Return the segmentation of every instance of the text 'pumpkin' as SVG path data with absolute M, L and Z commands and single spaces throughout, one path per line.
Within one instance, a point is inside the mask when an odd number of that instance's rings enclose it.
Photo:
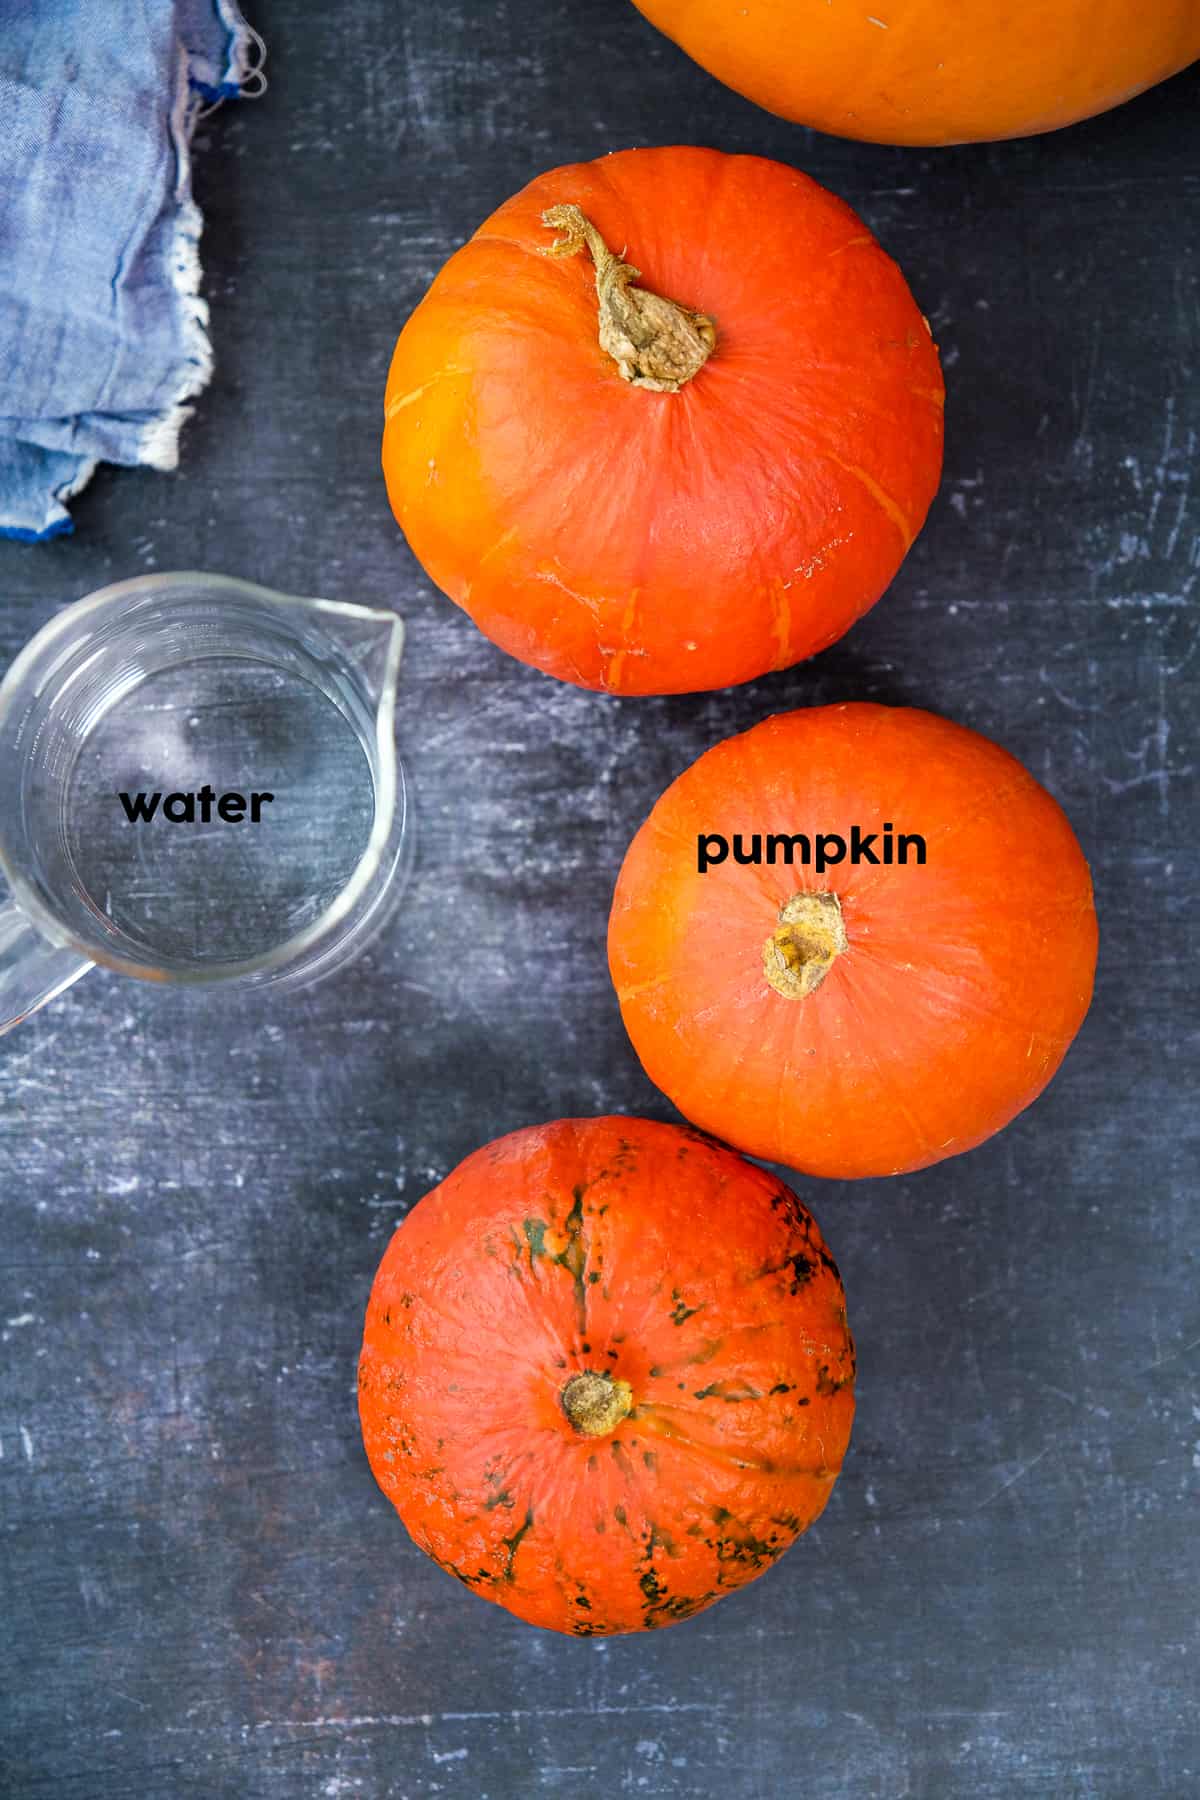
M 544 174 L 503 205 L 445 266 L 401 333 L 388 375 L 383 460 L 390 502 L 414 552 L 434 581 L 506 652 L 582 687 L 632 694 L 696 691 L 738 683 L 795 663 L 837 640 L 883 593 L 923 523 L 941 472 L 944 387 L 931 334 L 898 269 L 850 208 L 796 170 L 764 159 L 688 147 L 632 150 Z
M 370 1296 L 359 1372 L 360 1414 L 370 1466 L 419 1546 L 472 1590 L 537 1625 L 581 1636 L 648 1630 L 684 1619 L 763 1572 L 823 1510 L 841 1466 L 852 1423 L 854 1355 L 838 1271 L 810 1214 L 779 1180 L 689 1130 L 627 1117 L 562 1121 L 517 1132 L 474 1153 L 414 1208 L 388 1245 Z
M 979 1144 L 1031 1102 L 1053 1076 L 1089 1008 L 1098 933 L 1087 864 L 1061 807 L 1013 757 L 989 740 L 927 712 L 850 703 L 781 714 L 710 749 L 667 789 L 631 843 L 618 880 L 609 927 L 610 967 L 627 1030 L 648 1074 L 691 1120 L 750 1154 L 830 1178 L 885 1175 L 921 1168 Z M 841 840 L 847 852 L 835 867 L 814 867 L 817 833 Z M 698 841 L 720 837 L 732 852 L 701 874 Z M 925 856 L 898 861 L 901 836 L 921 837 Z M 856 833 L 867 857 L 852 864 Z

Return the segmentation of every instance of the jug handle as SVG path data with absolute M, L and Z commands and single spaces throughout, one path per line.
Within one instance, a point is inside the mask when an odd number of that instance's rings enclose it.
M 17 1026 L 42 1006 L 60 994 L 95 965 L 70 947 L 58 947 L 42 936 L 17 905 L 0 903 L 0 1036 Z

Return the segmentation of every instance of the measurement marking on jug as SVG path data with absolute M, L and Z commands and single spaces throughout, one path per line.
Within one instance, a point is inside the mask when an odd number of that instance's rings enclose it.
M 152 794 L 119 792 L 117 796 L 129 823 L 147 823 L 153 820 L 161 805 L 161 817 L 172 823 L 212 823 L 214 808 L 219 821 L 231 824 L 246 822 L 248 807 L 250 823 L 261 823 L 262 807 L 276 799 L 272 792 L 253 792 L 248 796 L 234 790 L 219 795 L 207 784 L 195 792 L 171 792 L 164 797 L 159 790 Z

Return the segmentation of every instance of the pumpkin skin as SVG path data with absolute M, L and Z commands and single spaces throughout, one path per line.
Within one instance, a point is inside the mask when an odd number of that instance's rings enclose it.
M 853 703 L 778 715 L 710 750 L 667 789 L 630 845 L 617 883 L 609 929 L 609 964 L 628 1032 L 647 1073 L 689 1119 L 750 1154 L 829 1178 L 853 1178 L 910 1172 L 972 1148 L 1000 1129 L 1043 1091 L 1088 1011 L 1096 959 L 1097 929 L 1088 866 L 1062 809 L 1012 756 L 983 737 L 925 711 Z M 766 834 L 878 832 L 892 824 L 895 857 L 902 832 L 926 838 L 926 863 L 845 864 L 825 869 L 766 862 Z M 697 836 L 723 833 L 732 854 L 698 874 Z M 754 855 L 753 833 L 763 833 L 760 864 L 735 862 L 738 832 L 743 856 Z
M 854 1353 L 838 1271 L 809 1212 L 782 1182 L 689 1129 L 624 1117 L 565 1120 L 516 1132 L 475 1152 L 412 1210 L 387 1247 L 371 1292 L 359 1369 L 360 1416 L 370 1467 L 417 1544 L 468 1587 L 535 1625 L 580 1636 L 646 1631 L 685 1619 L 763 1572 L 822 1512 L 841 1466 L 853 1419 Z M 587 1430 L 567 1416 L 582 1383 L 592 1404 Z
M 634 0 L 641 12 L 717 78 L 773 113 L 833 134 L 887 144 L 936 145 L 1017 137 L 1058 129 L 1111 108 L 1182 69 L 1200 56 L 1200 6 L 1190 0 L 1019 0 L 1001 7 L 992 0 L 881 0 L 876 10 L 823 0 L 758 0 L 740 7 L 729 0 Z
M 400 334 L 388 375 L 383 460 L 390 503 L 412 549 L 434 582 L 502 649 L 558 678 L 591 689 L 631 695 L 695 691 L 742 682 L 802 660 L 838 639 L 883 593 L 923 523 L 941 474 L 944 390 L 936 347 L 900 272 L 849 207 L 794 169 L 759 158 L 674 146 L 626 151 L 543 174 L 500 208 L 442 270 Z M 676 393 L 630 385 L 599 341 L 596 275 L 590 254 L 548 255 L 558 236 L 542 213 L 567 201 L 578 206 L 608 243 L 642 271 L 640 286 L 714 321 L 716 349 Z

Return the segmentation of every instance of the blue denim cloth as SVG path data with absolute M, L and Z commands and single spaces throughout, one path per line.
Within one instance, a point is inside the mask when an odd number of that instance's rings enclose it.
M 191 196 L 189 143 L 197 115 L 207 102 L 237 95 L 248 71 L 252 34 L 230 0 L 0 0 L 0 534 L 32 541 L 72 529 L 64 501 L 84 487 L 99 460 L 173 469 L 187 401 L 206 385 L 211 369 L 206 304 L 198 295 L 200 215 Z

